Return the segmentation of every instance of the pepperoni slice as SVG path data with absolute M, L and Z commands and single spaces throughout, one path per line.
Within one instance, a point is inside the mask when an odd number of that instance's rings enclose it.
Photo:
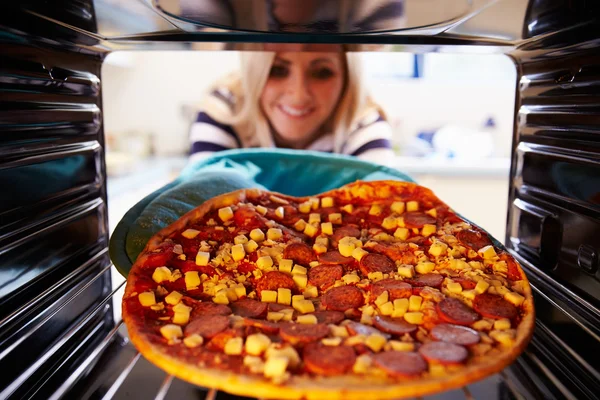
M 241 206 L 237 208 L 234 212 L 234 218 L 235 226 L 240 227 L 238 228 L 252 229 L 260 227 L 266 227 L 266 221 L 264 217 L 254 210 L 248 207 Z
M 304 243 L 289 243 L 285 248 L 283 252 L 283 259 L 292 259 L 295 263 L 307 266 L 313 261 L 316 261 L 316 255 L 311 247 Z
M 343 321 L 345 317 L 344 313 L 337 311 L 316 311 L 311 314 L 316 316 L 318 323 L 329 324 L 338 324 Z
M 324 324 L 307 324 L 287 323 L 285 324 L 281 324 L 280 329 L 280 335 L 282 339 L 294 345 L 299 344 L 304 344 L 320 340 L 329 334 L 329 327 Z
M 268 303 L 268 311 L 274 312 L 278 312 L 284 309 L 291 309 L 293 308 L 287 305 L 276 303 Z
M 307 370 L 320 376 L 328 376 L 344 374 L 351 371 L 356 359 L 355 351 L 352 347 L 343 345 L 337 346 L 327 346 L 319 342 L 313 342 L 305 346 L 303 352 L 303 360 Z
M 518 312 L 515 306 L 503 298 L 499 296 L 487 293 L 483 293 L 476 296 L 473 302 L 473 306 L 476 311 L 485 317 L 496 319 L 503 319 L 501 318 L 513 319 L 517 316 Z
M 432 337 L 437 340 L 465 346 L 476 344 L 480 341 L 480 335 L 476 330 L 463 326 L 451 324 L 439 324 L 432 328 L 431 333 Z
M 369 246 L 370 250 L 376 253 L 383 254 L 392 260 L 399 262 L 403 264 L 417 264 L 417 258 L 412 250 L 407 243 L 401 243 L 397 242 L 392 244 L 386 244 L 378 242 Z
M 373 356 L 373 360 L 376 365 L 383 369 L 388 373 L 395 376 L 409 377 L 418 375 L 427 370 L 427 363 L 419 353 L 414 352 L 392 351 L 384 351 Z
M 505 253 L 504 253 L 500 255 L 500 259 L 506 262 L 508 267 L 507 276 L 509 280 L 514 281 L 523 279 L 520 268 L 515 260 L 507 254 Z
M 435 287 L 439 288 L 442 284 L 444 277 L 440 274 L 428 273 L 421 275 L 417 276 L 416 279 L 411 280 L 407 281 L 414 286 L 422 287 L 426 286 Z
M 329 251 L 319 255 L 317 260 L 322 264 L 327 264 L 325 265 L 333 264 L 337 264 L 344 265 L 352 263 L 355 259 L 352 257 L 347 257 L 343 256 L 337 251 Z
M 228 316 L 216 315 L 209 315 L 191 321 L 184 329 L 186 336 L 197 334 L 207 339 L 210 339 L 229 327 L 230 322 Z
M 465 278 L 451 278 L 455 281 L 460 284 L 463 289 L 467 290 L 474 289 L 476 285 L 476 282 L 470 280 Z
M 381 254 L 370 253 L 362 257 L 360 261 L 360 270 L 364 275 L 368 275 L 368 273 L 375 272 L 389 273 L 395 271 L 396 267 L 395 263 L 386 256 Z
M 401 298 L 409 298 L 412 294 L 412 286 L 408 283 L 398 280 L 391 278 L 378 281 L 372 284 L 371 289 L 373 299 L 377 297 L 386 290 L 388 293 L 390 301 Z
M 379 330 L 375 328 L 355 321 L 351 321 L 345 325 L 347 329 L 351 335 L 363 335 L 368 336 L 372 334 L 377 334 L 383 336 L 387 339 L 391 338 L 391 335 L 384 333 Z
M 268 304 L 256 300 L 250 299 L 242 299 L 230 304 L 230 306 L 234 314 L 240 316 L 250 318 L 265 318 L 267 314 L 268 310 Z
M 464 362 L 468 356 L 468 351 L 463 347 L 456 344 L 445 342 L 429 342 L 419 348 L 419 352 L 426 360 L 438 362 L 444 364 L 456 364 Z
M 468 229 L 459 231 L 456 235 L 457 239 L 463 244 L 477 251 L 478 250 L 492 243 L 488 236 L 481 232 L 474 230 Z
M 469 307 L 457 299 L 448 297 L 437 304 L 437 310 L 441 319 L 447 322 L 460 325 L 470 325 L 481 318 L 479 315 Z
M 215 335 L 210 341 L 207 346 L 207 350 L 217 350 L 223 352 L 226 344 L 229 339 L 237 337 L 243 337 L 244 331 L 242 327 L 233 329 L 228 329 L 221 332 Z
M 336 280 L 341 279 L 344 272 L 342 267 L 339 265 L 320 265 L 310 269 L 308 272 L 308 280 L 310 284 L 318 287 L 323 290 L 328 288 L 334 284 Z
M 330 289 L 322 297 L 322 303 L 327 310 L 341 311 L 345 311 L 352 308 L 358 308 L 364 304 L 364 296 L 362 291 L 354 286 L 341 286 Z
M 273 322 L 258 319 L 248 318 L 244 318 L 243 322 L 245 326 L 249 326 L 257 328 L 265 333 L 270 334 L 275 334 L 279 332 L 280 328 L 280 324 Z
M 403 214 L 404 222 L 407 228 L 422 228 L 425 224 L 429 224 L 436 225 L 437 221 L 436 218 L 424 213 L 420 212 L 408 212 Z
M 204 302 L 199 302 L 194 304 L 193 309 L 191 313 L 192 317 L 208 315 L 230 315 L 232 312 L 231 308 L 226 305 L 218 304 L 214 303 L 211 301 Z
M 417 328 L 417 325 L 411 324 L 402 319 L 398 318 L 394 318 L 386 316 L 382 316 L 378 315 L 373 318 L 373 324 L 379 329 L 385 332 L 397 335 L 401 335 L 414 332 Z
M 331 237 L 332 245 L 337 248 L 339 242 L 342 238 L 347 236 L 351 237 L 360 238 L 362 232 L 356 226 L 348 225 L 335 229 L 333 234 Z
M 288 275 L 282 272 L 278 271 L 270 271 L 263 275 L 263 277 L 258 280 L 256 284 L 256 290 L 260 296 L 261 290 L 272 290 L 277 291 L 278 288 L 287 288 L 295 292 L 296 287 L 295 283 L 292 278 Z

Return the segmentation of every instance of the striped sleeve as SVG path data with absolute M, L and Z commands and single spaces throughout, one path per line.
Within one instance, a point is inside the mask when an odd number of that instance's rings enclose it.
M 351 133 L 348 138 L 343 149 L 343 153 L 354 156 L 360 159 L 386 165 L 390 164 L 393 160 L 394 155 L 391 142 L 392 136 L 392 127 L 380 115 L 376 120 L 360 127 Z
M 190 161 L 198 160 L 209 156 L 211 153 L 219 151 L 233 149 L 241 147 L 241 141 L 233 128 L 229 125 L 223 124 L 216 121 L 204 112 L 200 112 L 197 117 L 196 121 L 192 124 L 189 136 L 191 145 L 190 156 Z

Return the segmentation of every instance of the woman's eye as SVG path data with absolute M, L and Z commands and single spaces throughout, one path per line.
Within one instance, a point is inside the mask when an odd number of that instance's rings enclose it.
M 331 69 L 327 68 L 321 68 L 312 72 L 311 74 L 313 78 L 323 80 L 329 79 L 330 77 L 334 76 L 334 72 Z
M 270 71 L 269 76 L 275 78 L 283 78 L 287 76 L 288 74 L 288 68 L 287 68 L 283 66 L 275 66 L 277 65 L 273 66 L 272 67 Z

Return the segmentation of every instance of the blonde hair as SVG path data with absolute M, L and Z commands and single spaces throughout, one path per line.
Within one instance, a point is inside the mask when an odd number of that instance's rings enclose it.
M 276 52 L 263 52 L 247 51 L 241 53 L 241 72 L 230 75 L 218 82 L 210 91 L 226 88 L 235 100 L 232 107 L 227 107 L 222 100 L 215 96 L 208 96 L 203 105 L 203 111 L 220 123 L 232 125 L 240 138 L 243 147 L 273 147 L 274 143 L 268 119 L 260 107 L 260 97 L 268 78 Z M 385 114 L 382 108 L 369 97 L 362 77 L 362 64 L 358 53 L 344 52 L 346 76 L 343 92 L 336 108 L 326 123 L 330 122 L 334 138 L 334 152 L 340 153 L 349 133 L 356 128 L 359 122 L 371 112 L 376 111 L 385 119 Z

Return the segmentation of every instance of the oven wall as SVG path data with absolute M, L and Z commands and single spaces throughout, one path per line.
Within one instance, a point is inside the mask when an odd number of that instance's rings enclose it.
M 113 325 L 111 305 L 102 301 L 110 292 L 105 174 L 100 75 L 102 54 L 79 47 L 64 46 L 69 37 L 61 36 L 61 30 L 36 21 L 33 25 L 25 14 L 0 12 L 0 362 L 3 367 L 0 376 L 0 398 L 46 397 L 64 382 Z

